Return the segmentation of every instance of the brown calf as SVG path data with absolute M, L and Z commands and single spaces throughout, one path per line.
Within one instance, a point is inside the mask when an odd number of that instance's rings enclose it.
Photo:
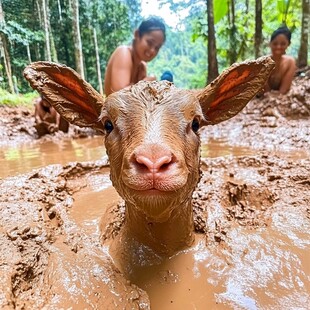
M 257 92 L 261 90 L 274 67 L 273 61 L 266 56 L 257 60 L 236 64 L 227 69 L 213 82 L 204 89 L 198 91 L 180 90 L 169 82 L 142 82 L 112 94 L 104 100 L 98 93 L 73 70 L 63 65 L 45 62 L 34 63 L 25 68 L 24 75 L 34 89 L 38 90 L 66 120 L 75 125 L 92 127 L 105 134 L 105 144 L 111 167 L 111 179 L 114 186 L 126 203 L 126 218 L 123 230 L 135 239 L 159 253 L 171 254 L 180 249 L 191 245 L 194 239 L 191 197 L 199 178 L 200 146 L 199 129 L 206 125 L 212 125 L 228 119 L 237 114 Z

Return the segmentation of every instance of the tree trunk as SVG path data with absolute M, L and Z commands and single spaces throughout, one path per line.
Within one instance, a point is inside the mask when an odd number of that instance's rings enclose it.
M 234 0 L 230 0 L 229 2 L 228 9 L 229 33 L 229 50 L 228 54 L 229 62 L 230 65 L 236 62 L 237 60 L 237 44 L 236 35 L 237 29 L 235 23 L 235 5 Z
M 53 33 L 51 29 L 50 23 L 49 22 L 49 27 L 50 41 L 51 53 L 51 57 L 53 62 L 58 62 L 58 57 L 56 48 L 54 38 Z
M 298 55 L 298 59 L 297 64 L 298 62 L 298 67 L 301 68 L 307 66 L 308 62 L 308 48 L 309 34 L 310 28 L 309 30 L 310 20 L 310 0 L 303 0 L 302 5 L 302 19 L 301 38 L 300 47 Z
M 59 19 L 61 23 L 62 21 L 62 10 L 60 0 L 57 0 L 58 7 Z
M 75 56 L 76 66 L 76 70 L 81 76 L 84 80 L 84 69 L 83 60 L 82 43 L 80 34 L 79 19 L 79 5 L 78 0 L 72 0 L 72 10 L 73 34 L 75 50 L 74 52 Z
M 254 45 L 255 53 L 255 58 L 257 58 L 261 56 L 262 55 L 261 53 L 262 35 L 262 0 L 256 0 L 255 11 L 255 47 Z
M 211 83 L 219 74 L 218 71 L 218 64 L 216 54 L 216 45 L 215 32 L 214 21 L 213 4 L 213 0 L 206 0 L 207 6 L 207 10 L 208 32 L 208 71 L 207 84 Z
M 93 27 L 94 42 L 96 58 L 97 78 L 98 76 L 99 90 L 101 95 L 103 95 L 103 85 L 101 73 L 100 62 L 99 52 L 97 40 L 97 35 L 95 27 Z
M 10 92 L 14 94 L 15 93 L 13 80 L 12 75 L 10 56 L 7 43 L 7 39 L 5 35 L 1 32 L 0 33 L 0 56 L 3 55 L 4 57 L 4 65 L 6 72 L 9 86 Z M 4 12 L 2 6 L 2 1 L 0 0 L 0 25 L 6 26 L 5 25 L 5 21 Z
M 48 12 L 49 12 L 48 8 L 48 4 L 47 1 L 49 0 L 42 0 L 43 21 L 44 23 L 45 41 L 45 53 L 46 53 L 45 57 L 47 61 L 51 61 L 52 59 L 51 54 L 50 41 L 49 26 L 49 22 L 48 18 L 49 18 Z
M 30 64 L 32 62 L 30 49 L 29 42 L 26 46 L 28 61 Z
M 36 0 L 37 14 L 39 15 L 37 15 L 39 20 L 39 24 L 42 25 L 42 29 L 43 27 L 42 17 L 41 10 L 39 0 Z

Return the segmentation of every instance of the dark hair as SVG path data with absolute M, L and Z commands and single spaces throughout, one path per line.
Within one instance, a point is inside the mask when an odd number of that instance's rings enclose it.
M 278 35 L 283 34 L 288 40 L 290 44 L 291 40 L 291 31 L 285 26 L 281 26 L 283 27 L 280 27 L 273 32 L 271 36 L 270 42 L 274 40 Z
M 165 25 L 161 19 L 157 17 L 149 17 L 141 23 L 138 29 L 139 36 L 141 37 L 145 34 L 151 32 L 151 31 L 160 30 L 163 32 L 164 38 L 164 42 L 166 38 L 166 29 Z

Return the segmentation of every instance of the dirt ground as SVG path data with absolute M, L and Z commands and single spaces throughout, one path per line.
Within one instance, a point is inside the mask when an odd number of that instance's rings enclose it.
M 195 229 L 207 252 L 209 286 L 215 287 L 209 309 L 309 309 L 310 299 L 310 234 L 310 77 L 307 72 L 295 79 L 291 91 L 286 96 L 270 93 L 259 99 L 253 99 L 241 114 L 226 122 L 201 131 L 202 141 L 206 142 L 210 139 L 225 139 L 229 145 L 248 147 L 255 150 L 256 155 L 235 157 L 201 158 L 202 177 L 193 197 Z M 144 289 L 128 281 L 114 265 L 109 255 L 102 247 L 98 234 L 89 234 L 70 216 L 76 195 L 93 179 L 108 171 L 107 159 L 101 161 L 48 166 L 22 175 L 0 179 L 0 309 L 150 309 L 151 294 Z M 32 109 L 0 107 L 0 146 L 23 143 L 37 139 L 33 126 L 33 113 Z M 116 235 L 122 224 L 124 209 L 117 199 L 110 211 L 111 223 L 101 228 L 103 236 Z M 71 127 L 69 134 L 71 138 L 92 135 L 91 131 Z M 230 283 L 244 293 L 239 295 L 229 290 Z M 58 133 L 43 139 L 62 139 L 64 133 Z M 241 300 L 240 295 L 248 298 Z M 151 303 L 153 309 L 159 309 Z

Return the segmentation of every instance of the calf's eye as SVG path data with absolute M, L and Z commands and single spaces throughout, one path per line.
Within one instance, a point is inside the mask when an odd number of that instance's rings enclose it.
M 198 131 L 200 126 L 199 121 L 197 118 L 194 118 L 192 122 L 192 126 L 191 124 L 192 130 L 196 133 Z
M 111 121 L 110 120 L 106 120 L 104 124 L 104 127 L 107 133 L 110 133 L 114 128 L 114 127 Z

